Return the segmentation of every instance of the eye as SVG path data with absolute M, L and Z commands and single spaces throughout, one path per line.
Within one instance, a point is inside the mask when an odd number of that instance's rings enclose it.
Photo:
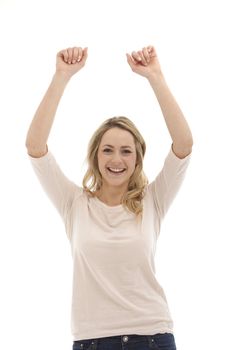
M 121 151 L 124 153 L 128 153 L 126 154 L 133 153 L 131 151 L 126 149 L 126 150 Z M 111 149 L 107 148 L 102 151 L 108 153 L 112 151 Z

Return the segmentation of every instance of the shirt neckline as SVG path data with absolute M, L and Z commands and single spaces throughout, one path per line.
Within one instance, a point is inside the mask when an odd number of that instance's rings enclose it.
M 121 204 L 113 206 L 110 206 L 100 200 L 98 197 L 94 196 L 93 200 L 95 201 L 97 205 L 106 209 L 113 211 L 118 210 L 123 208 L 123 205 Z

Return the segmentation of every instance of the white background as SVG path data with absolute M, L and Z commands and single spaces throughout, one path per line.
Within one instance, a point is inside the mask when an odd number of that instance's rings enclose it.
M 155 45 L 167 83 L 184 113 L 192 132 L 194 141 L 192 158 L 183 185 L 164 222 L 158 244 L 156 258 L 157 276 L 166 293 L 175 326 L 174 331 L 178 350 L 215 349 L 230 349 L 232 341 L 233 288 L 232 283 L 232 237 L 233 233 L 232 216 L 233 177 L 232 162 L 232 84 L 233 72 L 232 37 L 233 27 L 229 1 L 171 1 L 166 0 L 120 1 L 12 1 L 0 1 L 0 31 L 1 35 L 0 76 L 1 101 L 0 106 L 1 198 L 0 246 L 0 348 L 6 350 L 11 349 L 38 350 L 54 349 L 58 350 L 71 349 L 70 317 L 72 281 L 72 261 L 69 243 L 60 217 L 42 190 L 29 162 L 25 145 L 26 134 L 35 112 L 54 74 L 56 53 L 62 49 L 75 46 L 89 47 L 89 55 L 85 68 L 72 78 L 63 95 L 48 142 L 49 147 L 67 176 L 80 185 L 85 171 L 85 160 L 87 144 L 93 132 L 103 120 L 116 115 L 125 115 L 133 120 L 146 140 L 147 146 L 144 169 L 151 182 L 159 171 L 172 142 L 155 96 L 148 82 L 142 77 L 132 72 L 124 55 L 148 45 Z

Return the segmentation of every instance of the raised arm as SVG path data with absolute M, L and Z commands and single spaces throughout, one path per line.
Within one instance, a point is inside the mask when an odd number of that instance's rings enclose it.
M 29 155 L 36 158 L 41 157 L 46 154 L 48 150 L 47 146 L 47 142 L 57 109 L 59 103 L 65 88 L 71 77 L 81 69 L 85 64 L 87 57 L 87 47 L 83 50 L 80 46 L 63 50 L 57 53 L 56 60 L 56 69 L 51 82 L 35 114 L 28 130 L 26 140 L 26 147 Z
M 137 52 L 133 51 L 131 56 L 127 53 L 127 60 L 132 70 L 136 73 L 147 78 L 156 96 L 163 114 L 165 122 L 173 142 L 172 148 L 174 153 L 180 158 L 185 158 L 192 150 L 193 140 L 191 131 L 185 118 L 180 108 L 170 90 L 166 82 L 160 66 L 156 52 L 153 46 L 143 47 L 143 50 Z

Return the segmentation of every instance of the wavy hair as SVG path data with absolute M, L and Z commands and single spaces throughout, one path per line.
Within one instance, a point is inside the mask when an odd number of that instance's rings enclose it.
M 129 132 L 133 135 L 136 149 L 136 164 L 135 169 L 129 180 L 127 192 L 123 195 L 122 204 L 137 216 L 141 216 L 143 208 L 142 203 L 142 199 L 144 196 L 146 185 L 148 184 L 148 180 L 143 170 L 143 161 L 146 150 L 146 144 L 141 134 L 134 124 L 129 118 L 122 116 L 110 118 L 104 121 L 94 133 L 89 142 L 86 159 L 88 164 L 88 168 L 84 176 L 82 184 L 84 189 L 90 196 L 94 197 L 96 195 L 92 192 L 99 190 L 102 185 L 102 177 L 100 171 L 99 171 L 97 155 L 99 146 L 103 135 L 108 130 L 115 127 L 123 129 Z

